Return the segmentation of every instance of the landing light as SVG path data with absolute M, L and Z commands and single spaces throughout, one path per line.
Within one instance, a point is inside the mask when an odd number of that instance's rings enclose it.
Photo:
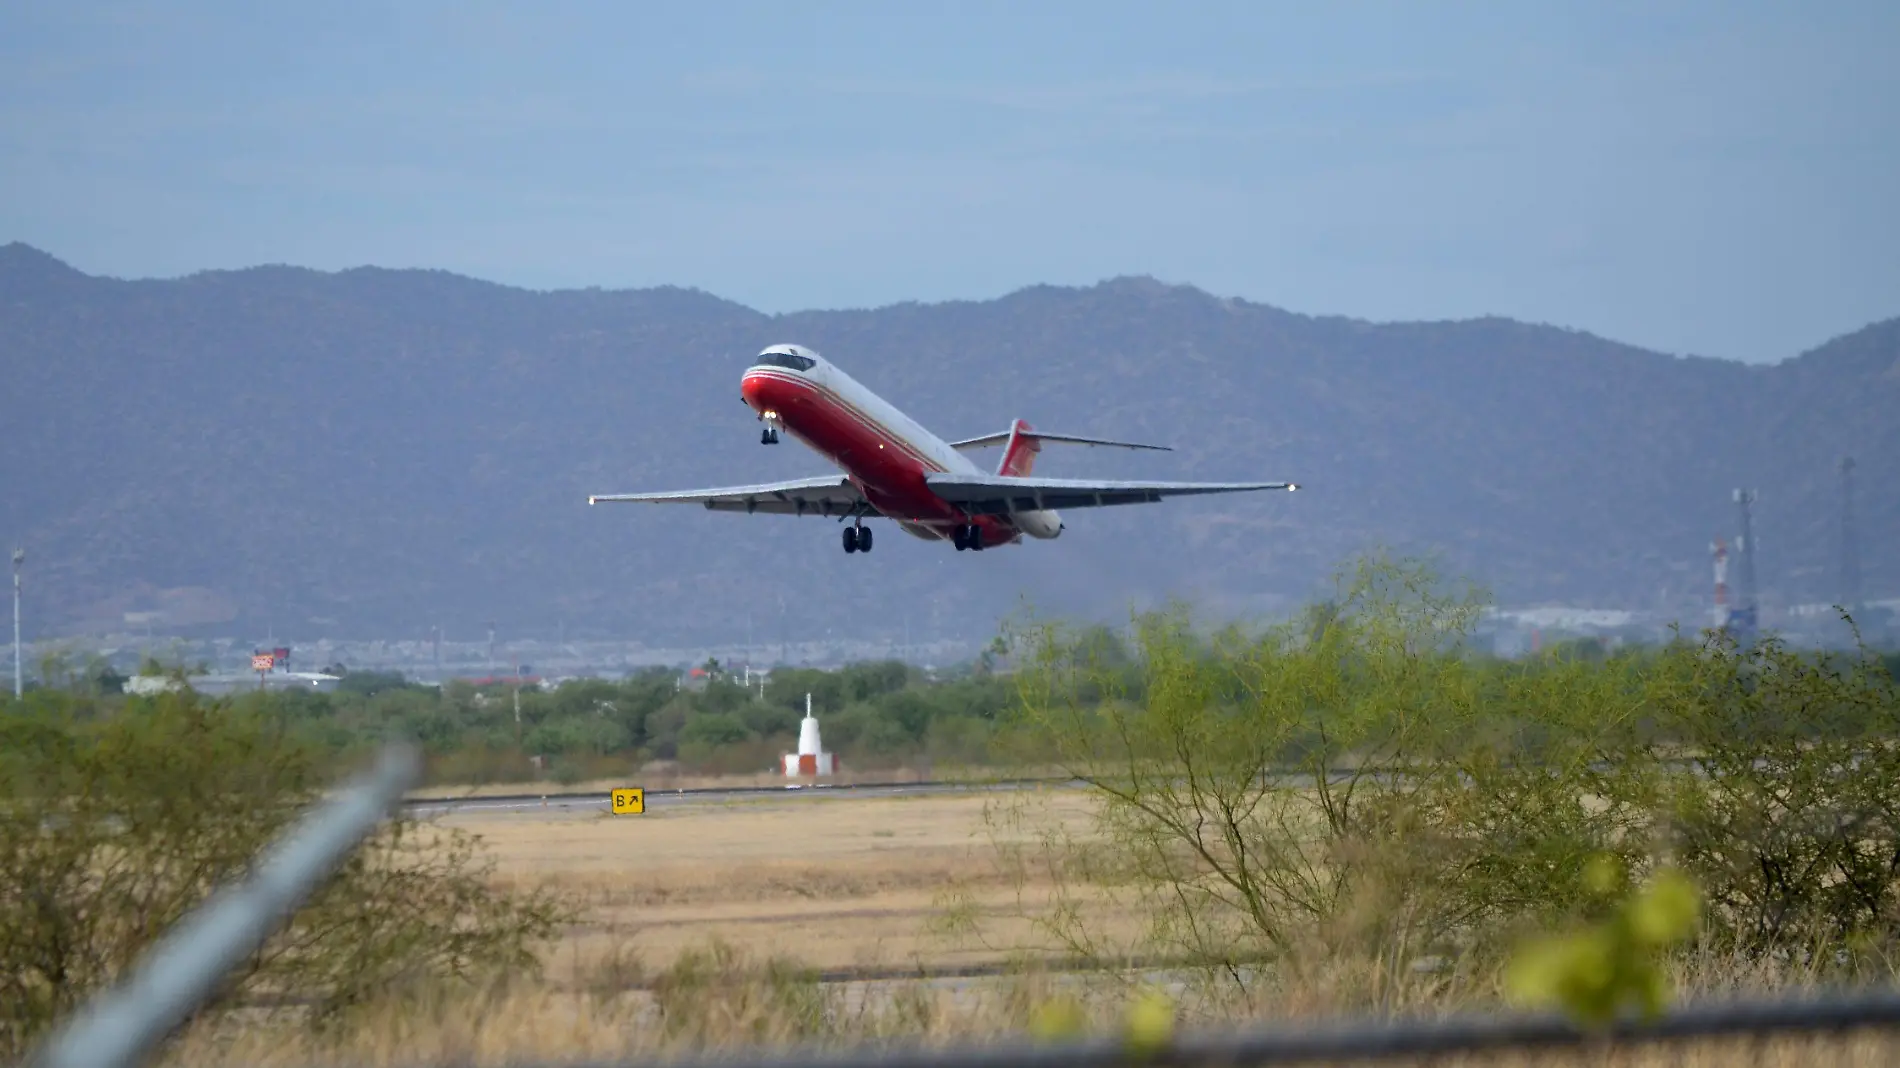
M 1287 488 L 1289 492 L 1295 491 L 1299 488 L 1297 484 L 1289 484 Z
M 596 498 L 590 495 L 588 499 L 588 504 L 591 506 L 596 503 Z

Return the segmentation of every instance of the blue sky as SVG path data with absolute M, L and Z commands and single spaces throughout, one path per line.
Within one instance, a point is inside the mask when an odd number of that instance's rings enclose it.
M 1612 3 L 715 3 L 87 4 L 13 1 L 0 8 L 0 241 L 25 240 L 93 273 L 153 277 L 265 263 L 436 267 L 532 287 L 694 285 L 767 311 L 993 297 L 1028 284 L 1144 274 L 1304 312 L 1406 320 L 1497 314 L 1578 327 L 1659 350 L 1765 361 L 1900 312 L 1900 3 Z

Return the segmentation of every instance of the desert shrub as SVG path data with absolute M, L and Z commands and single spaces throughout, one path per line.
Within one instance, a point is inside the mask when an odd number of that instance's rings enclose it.
M 552 720 L 538 725 L 527 733 L 523 746 L 530 752 L 549 754 L 598 755 L 630 748 L 632 741 L 631 735 L 621 723 L 609 719 L 591 716 Z
M 778 737 L 767 739 L 747 739 L 726 744 L 712 745 L 695 742 L 681 742 L 678 755 L 680 765 L 690 771 L 703 774 L 756 774 L 777 769 L 783 753 L 791 751 L 795 743 L 789 738 Z
M 1659 728 L 1678 742 L 1685 772 L 1668 778 L 1667 810 L 1660 815 L 1669 848 L 1709 893 L 1711 930 L 1731 947 L 1752 953 L 1826 947 L 1890 953 L 1900 932 L 1900 693 L 1885 665 L 1875 655 L 1821 656 L 1797 652 L 1772 639 L 1741 649 L 1713 640 L 1697 654 L 1673 656 L 1674 697 Z
M 1050 625 L 1026 633 L 1018 710 L 1007 719 L 1008 742 L 1020 752 L 1038 751 L 1091 789 L 1095 823 L 1086 836 L 1028 812 L 1021 797 L 998 803 L 997 840 L 1007 870 L 1056 881 L 1054 904 L 1033 911 L 1044 947 L 1085 956 L 1173 958 L 1242 994 L 1352 960 L 1361 996 L 1382 1001 L 1411 980 L 1412 966 L 1483 987 L 1526 932 L 1604 916 L 1612 899 L 1588 874 L 1606 863 L 1633 887 L 1667 863 L 1696 879 L 1708 903 L 1704 940 L 1744 953 L 1869 962 L 1891 959 L 1900 924 L 1900 698 L 1878 658 L 1795 652 L 1772 640 L 1742 648 L 1715 637 L 1632 654 L 1576 645 L 1513 664 L 1476 653 L 1467 642 L 1480 600 L 1448 590 L 1419 564 L 1373 558 L 1343 575 L 1336 596 L 1289 624 L 1257 631 L 1197 629 L 1182 608 L 1139 617 L 1127 648 Z M 1109 917 L 1145 917 L 1132 937 Z
M 924 747 L 925 755 L 932 761 L 946 764 L 979 765 L 989 757 L 990 724 L 986 721 L 970 717 L 940 715 L 930 721 Z
M 751 736 L 743 720 L 736 715 L 729 713 L 704 713 L 688 719 L 680 734 L 680 741 L 709 747 L 729 745 L 747 740 Z
M 1121 651 L 1086 633 L 1080 643 L 1048 627 L 1030 636 L 1020 709 L 1010 731 L 1055 754 L 1057 766 L 1089 784 L 1099 801 L 1098 829 L 1112 845 L 1107 851 L 1065 842 L 1057 867 L 1116 895 L 1149 920 L 1136 950 L 1204 963 L 1244 985 L 1248 963 L 1269 956 L 1295 966 L 1312 939 L 1326 943 L 1328 955 L 1373 933 L 1415 950 L 1443 933 L 1445 917 L 1416 907 L 1424 836 L 1418 801 L 1459 774 L 1443 753 L 1475 721 L 1470 665 L 1452 652 L 1475 612 L 1474 602 L 1440 593 L 1420 568 L 1374 562 L 1346 578 L 1338 601 L 1318 627 L 1309 620 L 1250 636 L 1234 629 L 1203 636 L 1180 609 L 1138 619 L 1132 670 Z M 1059 907 L 1048 920 L 1048 930 L 1075 952 L 1101 952 L 1101 938 L 1078 927 L 1087 912 Z
M 459 785 L 516 782 L 532 777 L 535 770 L 524 753 L 507 743 L 493 745 L 475 741 L 444 754 L 430 755 L 426 763 L 425 780 L 432 785 Z
M 884 715 L 876 704 L 865 702 L 852 704 L 832 719 L 837 728 L 827 725 L 827 738 L 834 732 L 838 739 L 830 744 L 837 750 L 853 758 L 862 766 L 869 759 L 891 763 L 916 749 L 916 740 L 904 724 Z
M 686 950 L 653 983 L 652 989 L 664 1033 L 670 1039 L 701 1047 L 733 1043 L 781 1043 L 824 1035 L 830 1018 L 828 997 L 815 972 L 789 959 L 777 957 L 757 959 L 724 941 L 714 941 L 705 946 Z
M 121 714 L 90 725 L 54 717 L 18 717 L 0 724 L 0 1013 L 0 1043 L 11 1054 L 89 993 L 112 981 L 183 914 L 219 884 L 238 875 L 265 844 L 313 798 L 329 776 L 314 752 L 279 722 L 185 693 L 129 704 Z M 275 938 L 236 970 L 220 1001 L 267 993 L 293 996 L 321 1020 L 410 981 L 469 978 L 535 966 L 530 946 L 553 931 L 565 912 L 552 898 L 498 891 L 472 838 L 436 827 L 395 819 L 350 858 Z
M 909 683 L 912 669 L 900 661 L 888 660 L 858 663 L 845 666 L 840 673 L 844 698 L 848 701 L 867 701 L 882 695 L 901 692 Z
M 761 737 L 788 735 L 795 738 L 799 730 L 801 715 L 789 709 L 763 701 L 755 701 L 742 706 L 737 713 L 744 726 L 751 734 Z

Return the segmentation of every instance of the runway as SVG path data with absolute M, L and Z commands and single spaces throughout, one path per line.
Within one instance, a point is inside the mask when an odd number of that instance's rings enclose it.
M 1079 778 L 1040 777 L 979 781 L 933 781 L 901 783 L 811 784 L 776 786 L 720 787 L 677 789 L 646 789 L 645 798 L 647 808 L 726 803 L 738 800 L 763 800 L 772 798 L 889 797 L 1020 790 L 1033 788 L 1076 789 L 1085 785 Z M 609 792 L 564 793 L 554 792 L 461 797 L 447 796 L 408 799 L 401 807 L 407 815 L 422 816 L 489 811 L 523 811 L 574 812 L 610 808 Z M 1313 773 L 1309 770 L 1288 767 L 1263 773 L 1269 782 L 1281 786 L 1307 783 Z M 1344 767 L 1326 772 L 1333 782 L 1345 782 L 1360 773 Z M 1387 773 L 1375 772 L 1372 777 L 1383 779 Z
M 645 806 L 653 808 L 725 803 L 737 800 L 798 799 L 890 797 L 1017 790 L 1034 787 L 1069 788 L 1080 785 L 1078 781 L 1058 778 L 1038 778 L 975 782 L 938 781 L 905 783 L 803 784 L 780 786 L 677 789 L 645 789 Z M 401 807 L 404 814 L 419 817 L 457 813 L 539 810 L 554 812 L 608 811 L 610 804 L 609 792 L 559 793 L 558 792 L 465 797 L 443 796 L 407 799 Z

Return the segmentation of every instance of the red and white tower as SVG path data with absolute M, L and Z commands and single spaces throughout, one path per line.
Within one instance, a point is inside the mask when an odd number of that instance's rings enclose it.
M 1725 540 L 1718 539 L 1711 545 L 1715 583 L 1714 592 L 1713 627 L 1718 630 L 1727 627 L 1730 617 L 1727 581 L 1728 550 Z
M 806 714 L 801 723 L 797 753 L 783 755 L 783 772 L 788 777 L 831 775 L 835 773 L 835 754 L 822 751 L 818 723 L 811 711 L 811 696 L 806 694 Z

